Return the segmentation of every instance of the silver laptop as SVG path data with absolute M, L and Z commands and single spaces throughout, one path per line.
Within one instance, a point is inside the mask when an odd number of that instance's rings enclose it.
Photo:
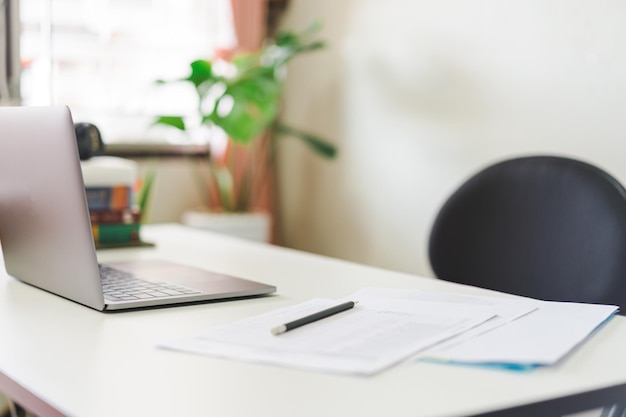
M 101 311 L 108 311 L 255 296 L 276 292 L 273 286 L 171 262 L 142 260 L 105 266 L 98 263 L 91 227 L 73 122 L 69 108 L 61 106 L 46 107 L 0 107 L 0 243 L 7 273 L 24 282 L 68 299 Z

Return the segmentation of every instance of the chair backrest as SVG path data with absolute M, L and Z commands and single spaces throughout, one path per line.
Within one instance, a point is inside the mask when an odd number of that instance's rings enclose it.
M 557 156 L 530 156 L 504 161 L 488 167 L 474 175 L 449 197 L 436 218 L 430 234 L 429 255 L 432 268 L 437 278 L 545 300 L 616 304 L 626 309 L 626 190 L 617 180 L 602 170 L 585 162 Z

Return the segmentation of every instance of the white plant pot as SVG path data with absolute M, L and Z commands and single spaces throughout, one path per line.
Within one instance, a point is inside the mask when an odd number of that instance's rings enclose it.
M 258 242 L 270 242 L 271 218 L 269 214 L 260 212 L 240 213 L 215 213 L 198 210 L 190 210 L 183 213 L 180 222 L 188 226 L 200 228 L 240 238 Z

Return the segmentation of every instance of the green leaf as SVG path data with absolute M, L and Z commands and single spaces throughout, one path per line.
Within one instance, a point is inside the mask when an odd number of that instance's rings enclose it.
M 232 203 L 234 188 L 234 179 L 231 172 L 228 168 L 219 166 L 212 165 L 211 167 L 217 186 L 220 198 L 221 207 L 226 211 L 232 211 Z
M 240 74 L 241 73 L 254 68 L 257 68 L 259 64 L 259 53 L 239 53 L 232 58 L 231 63 L 234 64 Z
M 136 201 L 142 215 L 142 222 L 146 216 L 148 212 L 148 207 L 152 188 L 156 174 L 153 168 L 145 176 L 138 193 Z
M 234 140 L 241 143 L 247 144 L 269 127 L 277 116 L 279 106 L 281 87 L 275 79 L 256 74 L 249 77 L 239 79 L 228 85 L 223 95 L 218 101 L 214 111 L 205 118 L 221 128 Z M 227 105 L 226 100 L 232 100 L 232 107 L 228 114 L 220 114 L 220 105 Z
M 191 73 L 185 80 L 192 82 L 197 88 L 203 83 L 210 80 L 214 80 L 212 68 L 212 63 L 206 60 L 196 60 L 190 63 Z
M 322 41 L 317 41 L 304 45 L 302 45 L 298 51 L 299 52 L 308 52 L 313 51 L 318 49 L 322 49 L 326 47 L 326 43 Z
M 153 125 L 161 124 L 170 126 L 178 129 L 185 132 L 186 128 L 185 123 L 183 117 L 177 116 L 159 116 L 153 123 Z
M 290 127 L 283 124 L 276 125 L 276 132 L 280 134 L 284 134 L 303 140 L 305 144 L 318 154 L 329 159 L 335 158 L 338 152 L 336 146 L 317 136 Z
M 322 22 L 318 20 L 314 22 L 302 32 L 298 33 L 291 31 L 286 31 L 278 33 L 275 37 L 275 44 L 280 47 L 285 49 L 286 53 L 285 61 L 299 53 L 307 52 L 319 49 L 325 47 L 325 43 L 322 41 L 310 41 L 311 37 L 318 33 L 322 26 Z

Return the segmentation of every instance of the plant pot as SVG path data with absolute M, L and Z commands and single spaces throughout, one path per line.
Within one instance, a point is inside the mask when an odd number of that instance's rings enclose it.
M 271 217 L 268 213 L 258 212 L 230 213 L 220 213 L 198 210 L 190 210 L 183 213 L 181 219 L 181 223 L 191 227 L 195 227 L 248 240 L 259 242 L 270 242 L 271 221 Z

